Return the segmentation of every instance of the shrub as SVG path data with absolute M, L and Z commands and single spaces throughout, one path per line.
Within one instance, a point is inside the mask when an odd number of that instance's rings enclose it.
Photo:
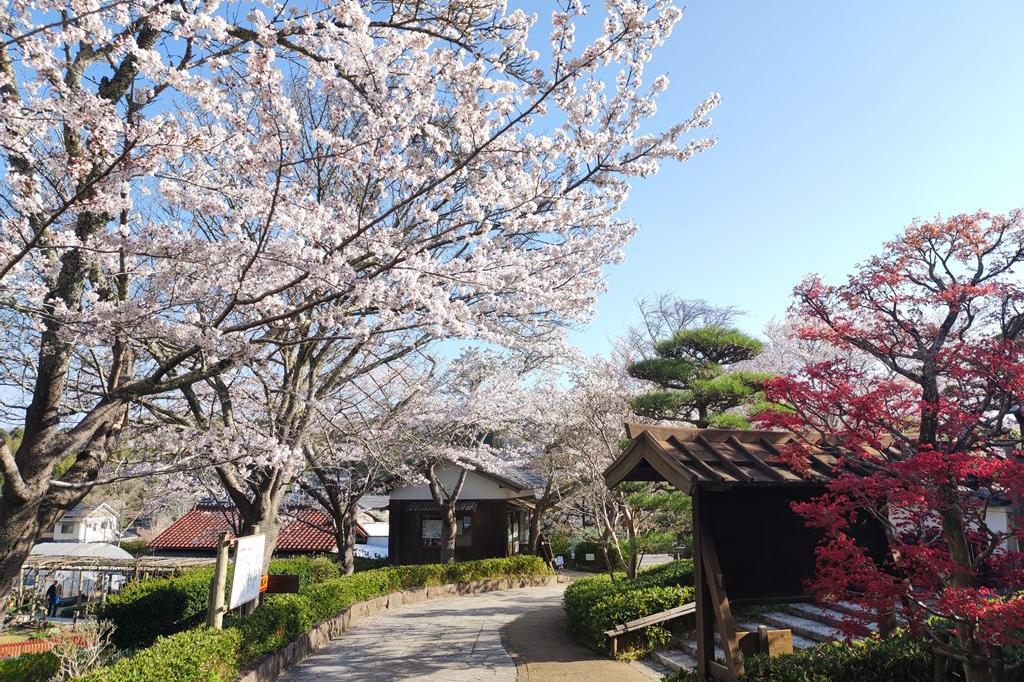
M 354 570 L 357 572 L 370 570 L 380 568 L 389 564 L 387 558 L 375 558 L 359 556 L 354 556 Z
M 229 682 L 237 677 L 240 667 L 240 648 L 242 633 L 237 629 L 216 630 L 203 627 L 182 632 L 169 637 L 159 637 L 151 647 L 139 651 L 131 657 L 124 658 L 112 665 L 95 670 L 79 679 L 84 682 Z
M 332 618 L 353 604 L 401 590 L 439 584 L 456 579 L 474 580 L 547 574 L 551 572 L 540 557 L 521 556 L 512 558 L 429 565 L 387 567 L 300 586 L 300 594 L 269 595 L 264 604 L 246 619 L 228 619 L 226 631 L 196 629 L 157 639 L 153 646 L 83 678 L 89 682 L 147 682 L 161 680 L 172 682 L 217 682 L 234 678 L 241 666 L 277 649 L 311 629 L 314 625 Z M 159 674 L 161 662 L 168 664 L 175 655 L 187 663 L 177 664 L 163 678 Z M 217 637 L 228 632 L 231 638 Z M 187 673 L 190 665 L 197 672 Z
M 49 652 L 34 654 L 24 654 L 14 658 L 0 659 L 0 682 L 46 682 L 55 675 L 59 667 L 59 659 L 53 654 Z
M 135 557 L 140 557 L 149 553 L 148 545 L 147 541 L 139 539 L 134 539 L 132 540 L 123 540 L 119 545 L 120 548 L 128 552 Z
M 572 549 L 572 559 L 574 567 L 584 570 L 603 571 L 607 570 L 602 543 L 587 541 L 579 541 Z M 622 567 L 623 563 L 615 546 L 611 544 L 608 548 L 609 559 L 614 567 Z M 593 559 L 588 561 L 586 555 L 593 555 Z
M 154 578 L 132 583 L 125 587 L 120 594 L 110 596 L 99 610 L 97 618 L 111 621 L 116 625 L 112 641 L 119 648 L 136 648 L 150 645 L 160 636 L 167 636 L 198 624 L 203 619 L 208 602 L 213 569 L 204 568 L 187 571 L 177 576 Z
M 741 679 L 762 682 L 838 682 L 848 680 L 863 682 L 929 682 L 933 675 L 929 645 L 926 641 L 903 634 L 886 639 L 867 639 L 849 643 L 836 642 L 819 645 L 775 658 L 763 656 L 747 657 L 744 662 L 745 674 Z M 681 671 L 665 679 L 673 682 L 700 682 L 696 671 Z
M 304 556 L 272 560 L 267 573 L 276 575 L 283 574 L 299 576 L 300 587 L 306 585 L 321 582 L 339 577 L 342 573 L 337 563 L 327 556 L 308 557 Z
M 242 661 L 253 660 L 265 654 L 280 648 L 300 635 L 310 630 L 315 623 L 313 606 L 309 598 L 299 594 L 269 595 L 265 602 L 251 616 L 236 623 L 241 636 L 240 656 Z
M 603 653 L 610 653 L 609 642 L 605 632 L 617 625 L 693 601 L 693 565 L 688 559 L 662 565 L 640 573 L 632 580 L 618 575 L 614 583 L 608 575 L 599 575 L 577 580 L 565 590 L 564 602 L 570 634 L 583 644 Z M 630 658 L 644 655 L 657 646 L 667 643 L 671 636 L 666 628 L 655 626 L 646 629 L 638 635 L 632 646 L 619 650 L 619 657 Z
M 98 618 L 110 620 L 116 625 L 112 642 L 119 648 L 128 649 L 149 646 L 158 636 L 167 636 L 201 623 L 205 617 L 213 568 L 190 569 L 175 576 L 149 579 L 129 584 L 120 594 L 109 597 L 98 613 Z M 325 556 L 278 559 L 271 561 L 268 572 L 274 574 L 294 574 L 299 576 L 300 587 L 340 577 L 340 572 L 336 564 Z

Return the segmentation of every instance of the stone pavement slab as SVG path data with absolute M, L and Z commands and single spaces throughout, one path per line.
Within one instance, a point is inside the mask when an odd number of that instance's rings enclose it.
M 500 632 L 502 627 L 529 612 L 544 607 L 560 608 L 564 583 L 553 586 L 510 590 L 472 595 L 407 606 L 375 616 L 358 624 L 329 645 L 308 657 L 281 676 L 282 682 L 338 681 L 381 682 L 396 680 L 428 680 L 438 682 L 514 682 L 517 678 L 516 666 L 502 644 Z

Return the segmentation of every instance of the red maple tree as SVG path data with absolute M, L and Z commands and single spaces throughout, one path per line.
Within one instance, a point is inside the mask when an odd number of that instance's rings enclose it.
M 956 646 L 969 657 L 964 669 L 969 681 L 986 680 L 993 674 L 984 661 L 997 653 L 994 647 L 1024 643 L 1024 599 L 1016 595 L 1024 577 L 1024 535 L 1019 524 L 1024 483 L 1024 459 L 1020 431 L 1024 393 L 1024 291 L 1019 270 L 1024 260 L 1024 211 L 1005 215 L 975 214 L 913 224 L 841 285 L 831 286 L 812 276 L 795 288 L 794 314 L 800 338 L 826 344 L 834 357 L 768 383 L 767 398 L 792 409 L 761 414 L 761 424 L 789 429 L 800 435 L 788 454 L 793 466 L 805 466 L 804 445 L 827 433 L 843 455 L 824 496 L 794 508 L 823 533 L 812 588 L 821 599 L 848 599 L 881 614 L 897 608 L 914 629 Z M 867 514 L 883 526 L 889 542 L 884 562 L 855 540 L 855 527 Z M 1009 524 L 995 523 L 995 508 L 1010 509 Z

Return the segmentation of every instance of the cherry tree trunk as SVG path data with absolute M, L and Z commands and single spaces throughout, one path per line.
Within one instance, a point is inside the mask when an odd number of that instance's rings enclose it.
M 40 524 L 40 499 L 21 503 L 5 496 L 0 499 L 0 603 L 5 603 L 7 595 L 14 587 L 23 564 L 44 527 Z
M 344 571 L 345 575 L 351 575 L 355 572 L 354 550 L 356 542 L 355 530 L 356 526 L 355 511 L 353 510 L 335 519 L 335 539 L 338 550 L 338 562 Z
M 455 554 L 457 529 L 456 525 L 457 521 L 454 502 L 442 506 L 443 528 L 442 540 L 444 547 L 444 563 L 451 563 L 455 561 Z
M 263 561 L 263 572 L 266 573 L 276 545 L 280 531 L 280 525 L 277 515 L 276 507 L 273 511 L 262 509 L 250 514 L 248 518 L 243 518 L 241 532 L 242 536 L 252 535 L 258 525 L 259 533 L 265 536 L 265 549 Z

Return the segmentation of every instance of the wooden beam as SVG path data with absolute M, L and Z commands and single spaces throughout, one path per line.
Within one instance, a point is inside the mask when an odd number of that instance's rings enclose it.
M 710 528 L 705 519 L 701 519 L 701 529 L 700 536 L 702 561 L 704 569 L 704 578 L 709 590 L 723 650 L 729 674 L 728 678 L 729 682 L 736 682 L 743 673 L 743 660 L 733 619 L 716 550 Z
M 761 458 L 749 447 L 733 435 L 729 435 L 729 442 L 740 449 L 751 458 L 757 468 L 776 481 L 785 481 L 788 479 Z M 766 439 L 762 439 L 763 442 L 767 443 Z
M 730 471 L 735 477 L 744 482 L 751 482 L 752 478 L 747 472 L 733 462 L 729 457 L 720 456 L 713 444 L 702 434 L 697 434 L 696 439 L 699 443 L 718 457 L 718 461 Z
M 709 466 L 698 457 L 680 440 L 674 436 L 670 436 L 669 441 L 690 459 L 685 464 L 691 465 L 710 479 L 714 481 L 720 482 L 724 481 L 724 477 Z
M 645 461 L 667 481 L 680 490 L 687 492 L 691 491 L 694 473 L 687 469 L 660 445 L 648 432 L 644 431 L 634 441 L 625 452 L 616 459 L 604 472 L 605 484 L 610 488 L 614 487 L 624 480 L 630 471 L 637 466 L 640 461 Z

